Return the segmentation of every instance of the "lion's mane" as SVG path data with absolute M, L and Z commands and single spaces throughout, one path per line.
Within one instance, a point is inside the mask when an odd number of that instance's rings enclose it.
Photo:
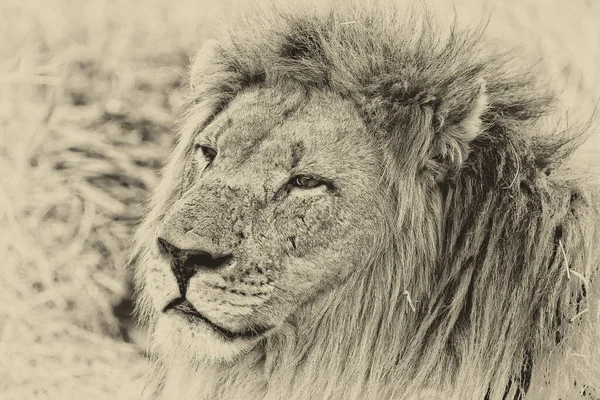
M 252 12 L 226 30 L 200 68 L 192 71 L 190 100 L 181 131 L 181 137 L 153 199 L 152 206 L 138 233 L 135 251 L 141 315 L 152 326 L 155 317 L 144 290 L 144 260 L 150 256 L 158 224 L 178 194 L 188 144 L 195 129 L 206 124 L 242 90 L 254 86 L 301 85 L 309 94 L 312 89 L 329 90 L 353 101 L 366 124 L 391 157 L 381 154 L 385 172 L 381 187 L 388 194 L 389 223 L 384 227 L 386 240 L 370 267 L 356 271 L 343 285 L 302 310 L 290 323 L 261 343 L 261 354 L 207 372 L 201 364 L 185 369 L 174 355 L 157 358 L 154 382 L 164 389 L 176 374 L 201 394 L 208 375 L 215 383 L 209 398 L 242 393 L 273 398 L 430 398 L 431 393 L 446 393 L 440 398 L 548 398 L 600 391 L 599 290 L 594 278 L 598 268 L 599 206 L 591 186 L 564 165 L 582 134 L 574 128 L 560 129 L 543 123 L 553 103 L 553 95 L 534 84 L 534 76 L 514 66 L 506 55 L 486 56 L 479 43 L 481 32 L 463 33 L 453 29 L 442 36 L 428 17 L 410 17 L 389 6 L 344 6 L 340 3 L 336 7 Z M 473 102 L 484 88 L 486 101 L 478 134 L 473 139 L 447 127 L 468 117 Z

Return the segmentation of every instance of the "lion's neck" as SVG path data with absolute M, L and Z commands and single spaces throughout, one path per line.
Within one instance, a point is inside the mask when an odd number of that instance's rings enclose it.
M 162 391 L 164 399 L 177 398 L 181 400 L 222 399 L 296 399 L 319 398 L 342 399 L 377 398 L 401 398 L 405 392 L 419 392 L 423 388 L 439 390 L 449 382 L 431 382 L 430 376 L 450 377 L 454 360 L 437 357 L 444 349 L 435 348 L 436 355 L 429 354 L 423 338 L 428 336 L 421 331 L 424 316 L 418 309 L 423 309 L 426 287 L 420 284 L 428 279 L 415 280 L 407 284 L 401 268 L 382 268 L 379 263 L 350 278 L 343 284 L 302 308 L 292 319 L 253 350 L 235 363 L 227 366 L 203 365 L 190 366 L 164 372 L 162 381 L 167 383 Z M 435 364 L 420 368 L 425 360 L 434 360 Z M 398 299 L 398 304 L 389 305 L 389 299 Z M 416 371 L 428 371 L 426 375 L 416 376 Z M 411 300 L 405 294 L 407 286 L 410 290 Z M 405 260 L 425 265 L 405 256 Z M 419 306 L 414 312 L 411 301 Z
M 399 308 L 407 311 L 388 314 L 384 309 L 383 296 L 376 296 L 366 290 L 367 286 L 382 287 L 371 280 L 394 282 L 391 277 L 374 274 L 366 279 L 358 279 L 332 291 L 300 311 L 295 318 L 251 352 L 233 364 L 228 366 L 198 365 L 167 372 L 162 399 L 178 398 L 182 400 L 219 399 L 296 399 L 319 398 L 343 399 L 364 398 L 396 398 L 395 391 L 413 385 L 416 381 L 411 373 L 404 373 L 406 380 L 402 382 L 397 379 L 399 375 L 392 372 L 401 369 L 412 370 L 398 360 L 400 354 L 411 357 L 406 349 L 414 340 L 415 314 L 409 306 Z M 440 360 L 439 365 L 449 367 L 445 360 Z M 401 292 L 397 298 L 403 298 Z
M 163 371 L 158 371 L 162 376 L 158 379 L 165 385 L 158 390 L 160 399 L 197 400 L 212 399 L 263 399 L 266 392 L 266 382 L 263 370 L 264 363 L 261 349 L 257 349 L 238 360 L 234 365 L 217 365 L 209 363 L 193 363 L 189 360 L 178 359 L 165 363 L 171 365 Z

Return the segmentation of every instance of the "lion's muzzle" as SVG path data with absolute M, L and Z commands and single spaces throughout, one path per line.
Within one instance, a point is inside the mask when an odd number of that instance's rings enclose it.
M 182 249 L 173 244 L 163 237 L 158 237 L 158 246 L 160 254 L 170 262 L 171 269 L 176 279 L 182 297 L 185 297 L 189 281 L 199 270 L 217 270 L 223 268 L 231 263 L 233 255 L 221 252 L 218 253 L 199 242 L 194 248 L 186 249 Z
M 263 235 L 254 236 L 252 230 L 254 219 L 249 216 L 259 214 L 257 203 L 245 204 L 249 196 L 242 197 L 240 202 L 233 201 L 233 195 L 227 187 L 219 189 L 213 185 L 197 187 L 175 203 L 167 213 L 158 229 L 155 250 L 156 263 L 154 268 L 150 268 L 148 284 L 155 296 L 156 306 L 166 317 L 187 322 L 192 329 L 202 329 L 225 341 L 258 338 L 278 322 L 272 313 L 265 313 L 266 303 L 272 298 L 274 277 L 272 266 L 280 259 L 267 252 L 252 256 L 248 250 L 250 246 L 265 248 Z

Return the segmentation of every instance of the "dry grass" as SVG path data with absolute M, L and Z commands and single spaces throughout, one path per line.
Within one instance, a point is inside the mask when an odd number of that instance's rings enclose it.
M 157 172 L 174 140 L 174 120 L 184 87 L 188 58 L 211 33 L 209 21 L 229 13 L 234 1 L 148 0 L 79 2 L 74 0 L 4 1 L 0 5 L 0 185 L 0 258 L 3 267 L 0 276 L 0 397 L 4 399 L 79 398 L 136 398 L 147 362 L 137 347 L 123 342 L 112 309 L 124 291 L 128 238 L 142 211 L 144 199 L 157 180 Z M 589 111 L 600 95 L 600 51 L 600 6 L 594 1 L 508 0 L 499 5 L 491 1 L 455 0 L 457 11 L 464 23 L 484 15 L 484 5 L 491 14 L 490 34 L 513 44 L 523 45 L 529 55 L 541 56 L 553 83 L 563 90 L 564 105 Z M 600 164 L 600 138 L 596 134 L 580 152 L 579 160 Z M 446 16 L 450 3 L 436 2 Z

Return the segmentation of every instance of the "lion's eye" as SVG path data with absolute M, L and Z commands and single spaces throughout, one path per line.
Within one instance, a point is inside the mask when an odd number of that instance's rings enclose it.
M 209 163 L 213 161 L 217 154 L 216 150 L 208 146 L 199 144 L 195 144 L 195 146 L 194 147 L 196 151 L 201 151 L 202 154 Z
M 291 182 L 292 186 L 300 188 L 307 189 L 314 188 L 326 184 L 325 182 L 319 179 L 312 176 L 304 175 L 300 175 L 292 178 Z

